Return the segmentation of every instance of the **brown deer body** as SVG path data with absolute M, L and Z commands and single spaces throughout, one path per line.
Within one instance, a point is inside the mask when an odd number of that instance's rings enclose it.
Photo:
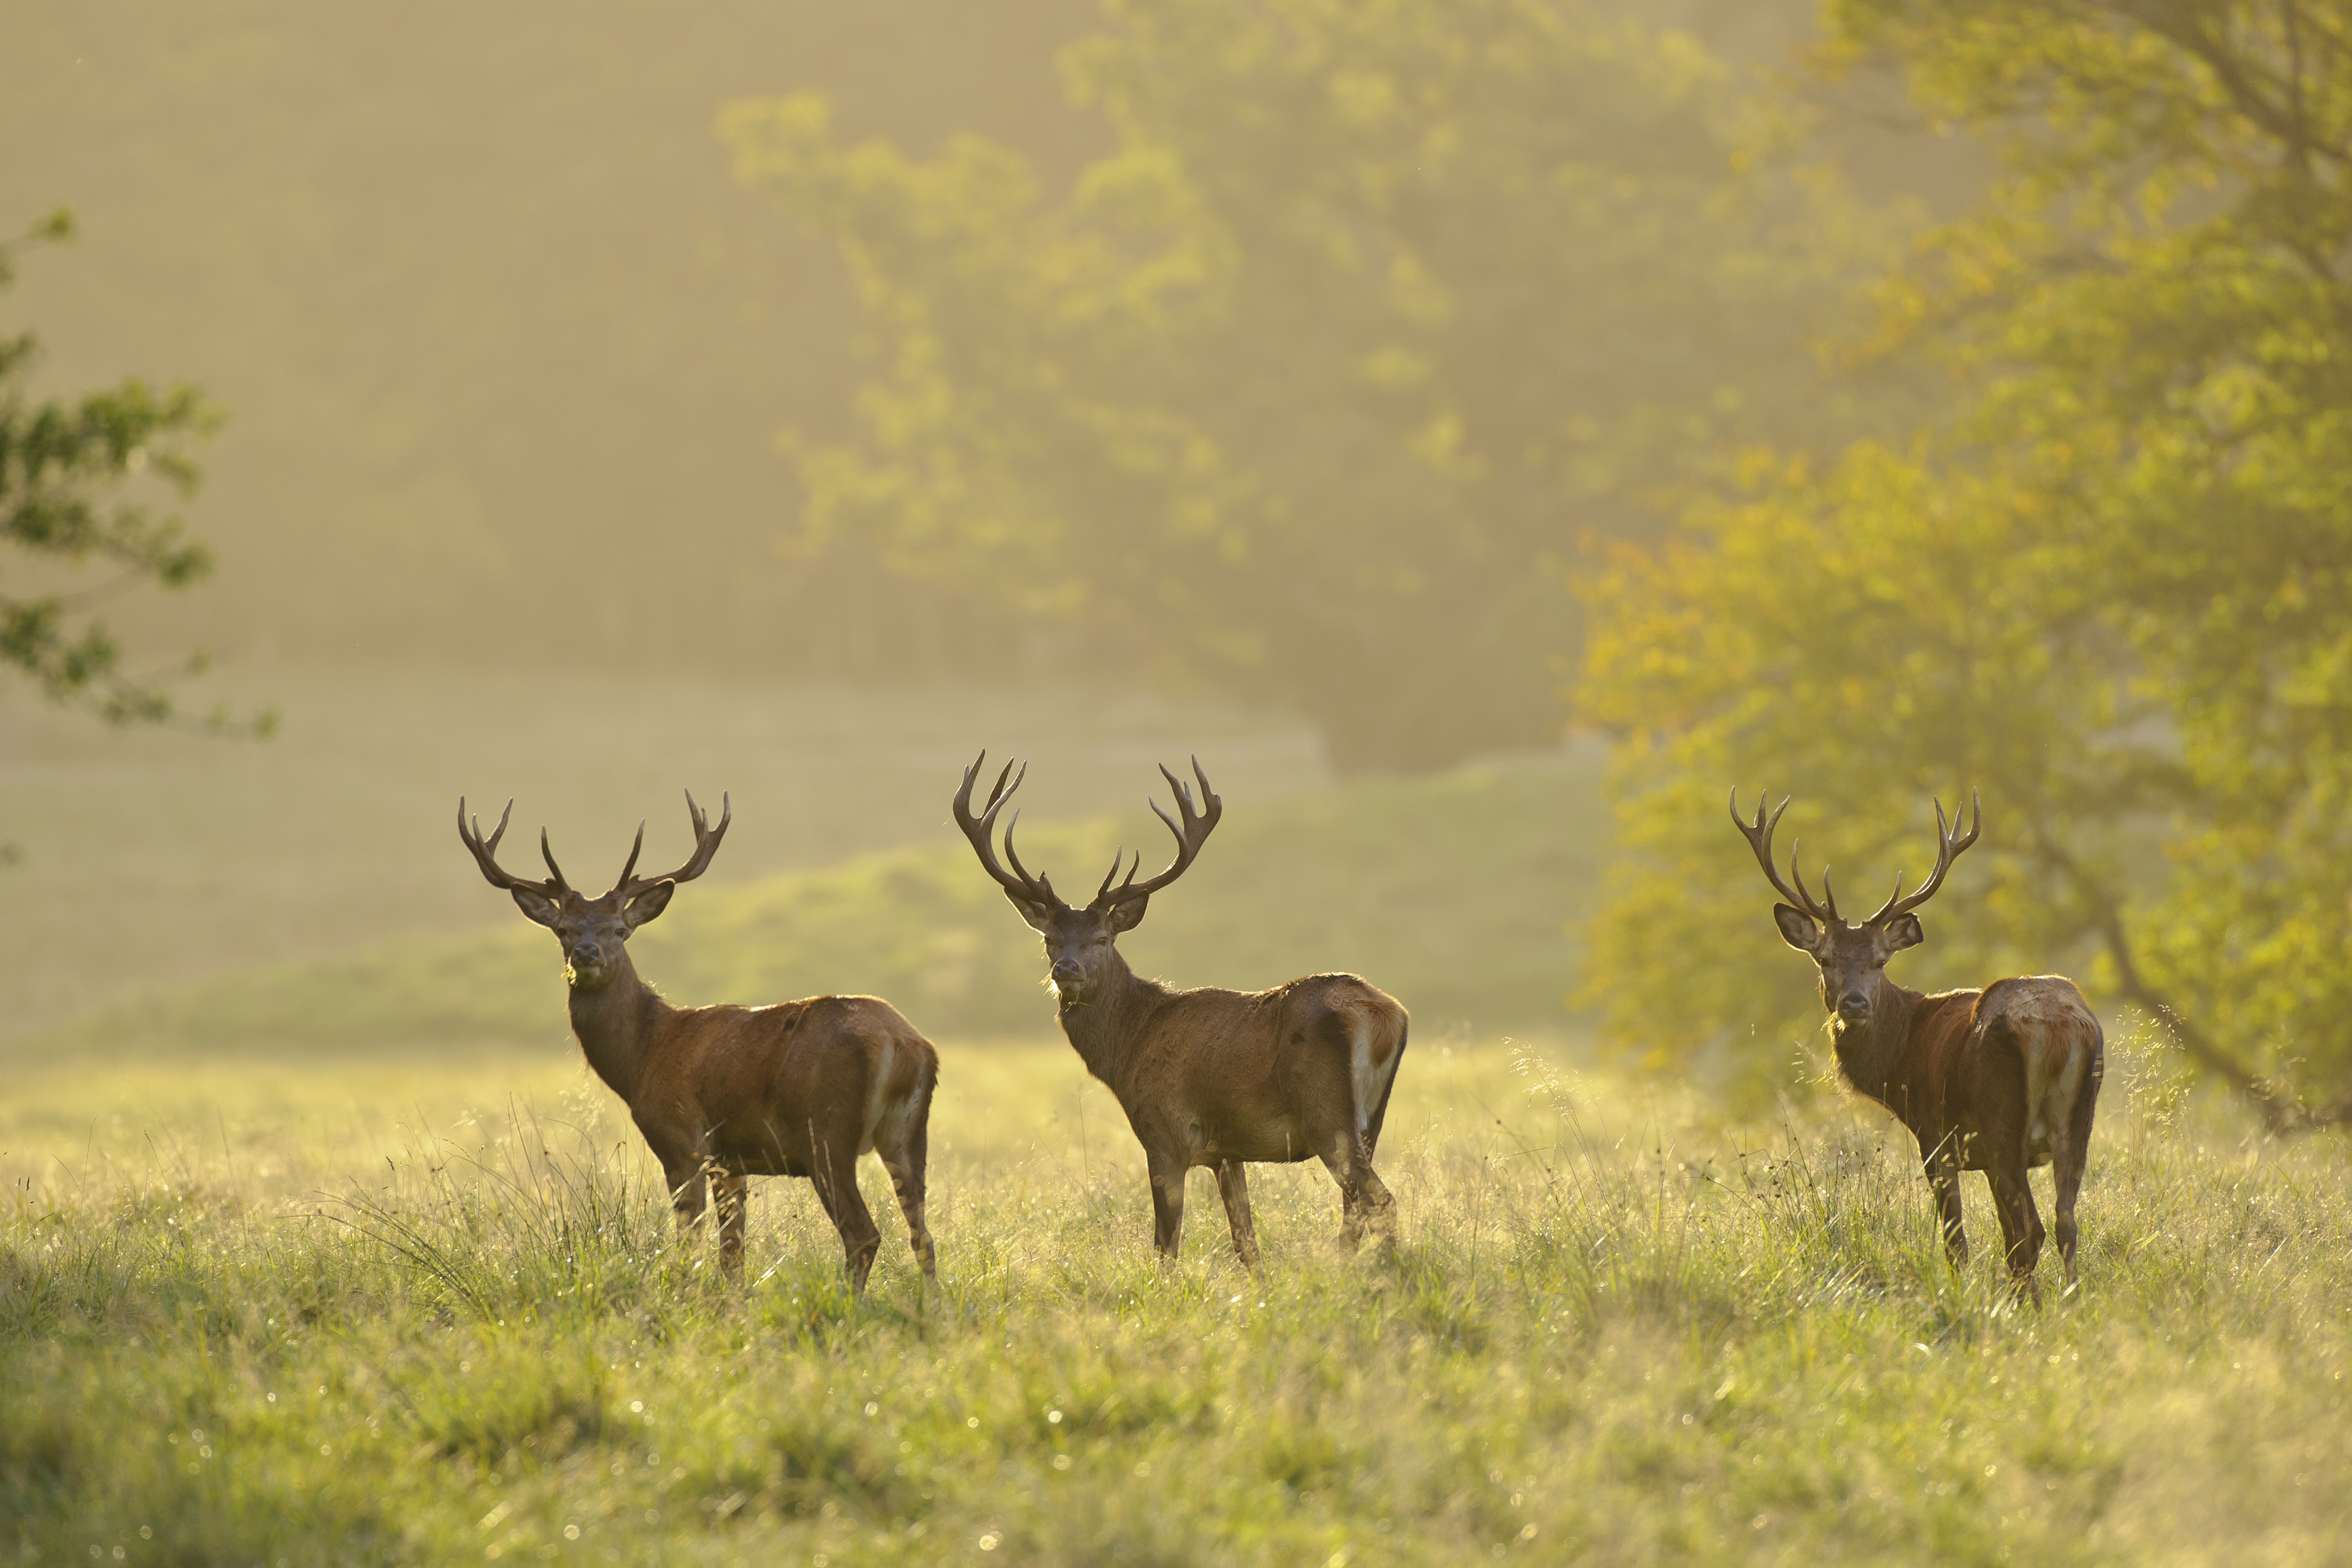
M 2076 1282 L 2077 1203 L 2104 1068 L 2104 1031 L 2074 982 L 2057 976 L 2002 978 L 1983 988 L 1925 994 L 1894 983 L 1883 972 L 1890 957 L 1925 939 L 1914 911 L 1936 893 L 1954 860 L 1975 841 L 1981 827 L 1980 805 L 1965 837 L 1937 804 L 1939 852 L 1934 873 L 1906 899 L 1899 874 L 1888 904 L 1859 925 L 1840 918 L 1825 872 L 1823 901 L 1813 901 L 1791 856 L 1792 890 L 1775 869 L 1770 839 L 1780 814 L 1760 804 L 1754 822 L 1740 818 L 1733 793 L 1732 816 L 1773 885 L 1792 903 L 1775 905 L 1775 920 L 1785 940 L 1817 962 L 1841 1075 L 1853 1089 L 1885 1107 L 1915 1134 L 1937 1207 L 1948 1256 L 1957 1267 L 1968 1258 L 1958 1178 L 1965 1169 L 1985 1173 L 2004 1236 L 2008 1265 L 2017 1290 L 2040 1301 L 2033 1275 L 2045 1235 L 2027 1176 L 2033 1166 L 2053 1166 L 2056 1233 L 2068 1288 Z
M 697 852 L 678 871 L 658 878 L 633 878 L 636 848 L 613 891 L 591 900 L 567 886 L 541 835 L 551 879 L 530 883 L 504 873 L 494 857 L 508 818 L 485 840 L 459 806 L 459 833 L 491 884 L 509 890 L 525 916 L 554 931 L 565 954 L 571 1025 L 593 1070 L 622 1099 L 663 1170 L 682 1238 L 698 1228 L 715 1184 L 723 1271 L 740 1277 L 747 1177 L 754 1176 L 807 1176 L 840 1235 L 853 1287 L 862 1292 L 881 1237 L 856 1186 L 856 1161 L 869 1150 L 879 1156 L 892 1181 L 923 1275 L 935 1280 L 934 1248 L 925 1225 L 926 1123 L 937 1076 L 936 1051 L 889 1003 L 869 997 L 827 996 L 762 1007 L 671 1005 L 638 977 L 625 946 L 626 937 L 666 908 L 677 883 L 702 873 L 732 817 L 730 810 L 713 831 L 688 793 Z
M 1372 1165 L 1394 1077 L 1407 1041 L 1409 1016 L 1395 1000 L 1352 974 L 1313 975 L 1263 992 L 1172 988 L 1136 975 L 1115 949 L 1116 936 L 1140 923 L 1149 895 L 1181 875 L 1221 816 L 1222 803 L 1198 768 L 1203 814 L 1196 814 L 1188 787 L 1162 769 L 1176 795 L 1182 826 L 1152 806 L 1178 840 L 1177 859 L 1162 874 L 1139 885 L 1139 856 L 1121 883 L 1117 862 L 1089 905 L 1075 911 L 1054 893 L 1049 880 L 1026 873 L 1005 831 L 1007 872 L 992 844 L 995 817 L 1020 781 L 1008 764 L 977 819 L 971 809 L 979 760 L 966 770 L 952 810 L 984 867 L 1045 943 L 1064 1032 L 1091 1074 L 1112 1090 L 1145 1153 L 1154 1204 L 1156 1246 L 1170 1260 L 1179 1253 L 1188 1170 L 1202 1166 L 1214 1170 L 1239 1258 L 1253 1266 L 1258 1259 L 1244 1165 L 1321 1159 L 1342 1191 L 1344 1242 L 1357 1246 L 1369 1226 L 1393 1241 L 1394 1202 Z

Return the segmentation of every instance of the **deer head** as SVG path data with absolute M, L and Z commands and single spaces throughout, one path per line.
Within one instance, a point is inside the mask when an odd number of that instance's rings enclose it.
M 1786 943 L 1812 956 L 1820 969 L 1821 997 L 1842 1028 L 1866 1027 L 1883 989 L 1885 967 L 1895 954 L 1922 943 L 1925 932 L 1914 911 L 1937 893 L 1953 862 L 1977 840 L 1981 825 L 1980 802 L 1972 789 L 1972 823 L 1963 836 L 1957 817 L 1948 825 L 1939 799 L 1936 803 L 1939 847 L 1935 871 L 1913 894 L 1905 896 L 1899 872 L 1890 898 L 1877 912 L 1857 925 L 1839 916 L 1827 867 L 1822 872 L 1824 897 L 1817 903 L 1804 884 L 1796 859 L 1801 844 L 1792 846 L 1790 872 L 1795 886 L 1782 880 L 1775 866 L 1771 839 L 1789 798 L 1768 814 L 1769 790 L 1752 822 L 1739 815 L 1736 789 L 1731 795 L 1731 816 L 1772 885 L 1789 902 L 1774 905 L 1774 919 Z
M 633 875 L 643 841 L 643 822 L 616 884 L 601 896 L 590 899 L 570 887 L 553 857 L 543 828 L 541 848 L 551 877 L 533 882 L 506 873 L 494 858 L 510 816 L 511 799 L 493 832 L 484 840 L 477 819 L 469 821 L 461 797 L 458 816 L 459 835 L 491 885 L 508 890 L 527 919 L 553 930 L 563 950 L 567 981 L 575 990 L 596 991 L 607 985 L 623 957 L 623 946 L 633 932 L 665 910 L 677 883 L 699 876 L 709 865 L 731 820 L 731 804 L 722 793 L 722 819 L 714 831 L 688 790 L 686 797 L 696 841 L 695 852 L 678 870 L 654 878 Z
M 992 842 L 996 817 L 1026 776 L 1010 762 L 1002 770 L 980 815 L 973 816 L 971 796 L 985 755 L 984 750 L 966 770 L 953 802 L 954 818 L 986 869 L 1026 922 L 1044 937 L 1056 994 L 1065 1007 L 1082 1005 L 1104 982 L 1117 936 L 1142 922 L 1150 896 L 1184 873 L 1222 816 L 1222 800 L 1213 793 L 1196 758 L 1192 763 L 1202 795 L 1198 811 L 1189 787 L 1163 766 L 1160 770 L 1173 792 L 1181 823 L 1150 800 L 1151 810 L 1177 838 L 1175 859 L 1159 874 L 1139 883 L 1140 852 L 1129 865 L 1122 848 L 1088 905 L 1076 910 L 1056 895 L 1048 878 L 1028 874 L 1012 842 L 1017 810 L 1003 831 L 1003 848 L 1011 871 L 998 861 Z

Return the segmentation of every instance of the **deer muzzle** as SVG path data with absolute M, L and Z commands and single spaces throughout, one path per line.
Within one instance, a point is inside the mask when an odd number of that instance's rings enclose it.
M 568 953 L 565 973 L 567 982 L 576 988 L 594 990 L 602 986 L 607 977 L 601 946 L 592 943 L 583 943 Z

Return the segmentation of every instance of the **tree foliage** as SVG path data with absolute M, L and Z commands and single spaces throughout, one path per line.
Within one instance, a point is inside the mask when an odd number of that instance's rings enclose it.
M 200 477 L 186 445 L 215 425 L 218 416 L 192 386 L 155 389 L 136 379 L 73 399 L 34 398 L 25 385 L 37 349 L 33 336 L 24 333 L 0 340 L 0 542 L 7 585 L 0 591 L 0 664 L 33 680 L 52 701 L 85 703 L 111 723 L 157 722 L 175 716 L 173 694 L 157 680 L 125 671 L 123 645 L 94 611 L 98 604 L 142 583 L 178 589 L 201 579 L 211 570 L 213 557 L 172 517 L 116 496 L 145 478 L 185 497 Z M 13 244 L 0 245 L 0 287 L 8 284 L 24 245 L 70 238 L 71 217 L 62 209 Z
M 1829 12 L 1844 58 L 1893 57 L 1928 111 L 1992 140 L 2007 172 L 1979 211 L 1936 233 L 1883 292 L 1884 352 L 1934 355 L 1965 388 L 1966 415 L 1903 446 L 1862 444 L 1828 461 L 1759 460 L 1745 498 L 1697 515 L 1685 540 L 1621 558 L 1588 589 L 1603 619 L 1582 698 L 1589 714 L 1628 735 L 1622 810 L 1637 852 L 1599 922 L 1588 989 L 1619 1038 L 1664 1056 L 1769 1017 L 1774 1042 L 1818 1015 L 1804 967 L 1770 936 L 1765 889 L 1721 811 L 1733 781 L 1795 790 L 1811 843 L 1877 877 L 1924 857 L 1927 796 L 1983 786 L 1989 832 L 1935 904 L 1913 978 L 1979 984 L 1996 972 L 2081 963 L 2102 993 L 2160 1014 L 2195 1061 L 2249 1095 L 2278 1126 L 2352 1120 L 2352 5 L 2078 0 L 1841 0 Z
M 1728 441 L 1817 439 L 1855 414 L 1826 390 L 1804 345 L 1836 297 L 1823 268 L 1868 237 L 1833 188 L 1758 153 L 1752 101 L 1696 42 L 1569 2 L 1129 0 L 1108 6 L 1108 29 L 1064 57 L 1073 94 L 1107 118 L 1117 145 L 1054 195 L 1020 156 L 968 136 L 925 162 L 877 143 L 843 146 L 814 97 L 737 103 L 722 120 L 740 170 L 842 246 L 881 340 L 879 371 L 862 394 L 863 439 L 793 448 L 808 497 L 802 543 L 874 551 L 896 569 L 1021 607 L 1089 667 L 1167 669 L 1307 715 L 1342 766 L 1419 767 L 1557 731 L 1559 670 L 1578 639 L 1565 579 L 1581 536 L 1652 533 L 1660 497 L 1691 483 Z

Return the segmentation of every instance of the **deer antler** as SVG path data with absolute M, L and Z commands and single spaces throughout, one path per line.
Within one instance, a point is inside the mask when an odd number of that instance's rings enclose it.
M 1981 807 L 1978 790 L 1971 789 L 1972 822 L 1965 835 L 1958 833 L 1959 821 L 1956 812 L 1948 825 L 1939 798 L 1935 800 L 1938 829 L 1939 850 L 1936 868 L 1924 883 L 1906 898 L 1902 894 L 1902 874 L 1898 872 L 1894 891 L 1886 904 L 1864 924 L 1873 927 L 1917 908 L 1935 894 L 1957 857 L 1976 841 L 1981 828 Z
M 1015 763 L 1009 760 L 1000 773 L 979 818 L 971 812 L 971 791 L 986 756 L 984 749 L 963 772 L 961 783 L 950 805 L 955 821 L 972 846 L 983 868 L 1004 889 L 1024 901 L 1067 910 L 1067 905 L 1056 896 L 1047 878 L 1032 876 L 1020 862 L 1013 842 L 1013 829 L 1017 823 L 1017 810 L 1004 831 L 1004 849 L 1013 869 L 1009 872 L 998 861 L 992 843 L 996 816 L 1025 778 L 1025 765 L 1015 775 Z
M 1189 787 L 1163 765 L 1159 769 L 1171 787 L 1182 821 L 1181 826 L 1152 800 L 1147 800 L 1151 809 L 1177 839 L 1177 854 L 1169 867 L 1148 882 L 1139 884 L 1135 881 L 1142 858 L 1139 851 L 1123 883 L 1113 888 L 1111 881 L 1118 875 L 1121 857 L 1117 857 L 1089 908 L 1098 908 L 1145 897 L 1173 882 L 1186 871 L 1222 817 L 1222 800 L 1213 792 L 1196 757 L 1192 759 L 1194 775 L 1200 785 L 1202 809 L 1197 814 Z
M 1778 892 L 1794 906 L 1825 926 L 1839 920 L 1825 871 L 1824 884 L 1827 905 L 1815 902 L 1804 885 L 1796 861 L 1801 843 L 1792 847 L 1790 873 L 1797 885 L 1793 888 L 1780 877 L 1774 862 L 1771 838 L 1792 797 L 1785 797 L 1778 809 L 1767 812 L 1769 790 L 1764 791 L 1753 823 L 1743 818 L 1738 810 L 1736 787 L 1730 796 L 1731 818 L 1748 841 L 1765 874 Z
M 501 889 L 525 888 L 554 901 L 572 892 L 553 859 L 544 828 L 541 836 L 542 853 L 552 874 L 549 881 L 534 881 L 517 877 L 499 867 L 494 854 L 508 825 L 513 801 L 509 800 L 495 831 L 485 841 L 477 818 L 469 822 L 463 796 L 458 807 L 458 829 L 461 840 L 475 857 L 488 882 Z
M 731 799 L 722 790 L 722 817 L 716 830 L 710 829 L 705 811 L 696 803 L 689 789 L 685 792 L 696 841 L 694 852 L 678 870 L 660 875 L 633 879 L 632 873 L 643 843 L 644 823 L 640 824 L 633 848 L 613 891 L 628 898 L 664 881 L 681 883 L 698 877 L 709 866 L 731 821 Z

